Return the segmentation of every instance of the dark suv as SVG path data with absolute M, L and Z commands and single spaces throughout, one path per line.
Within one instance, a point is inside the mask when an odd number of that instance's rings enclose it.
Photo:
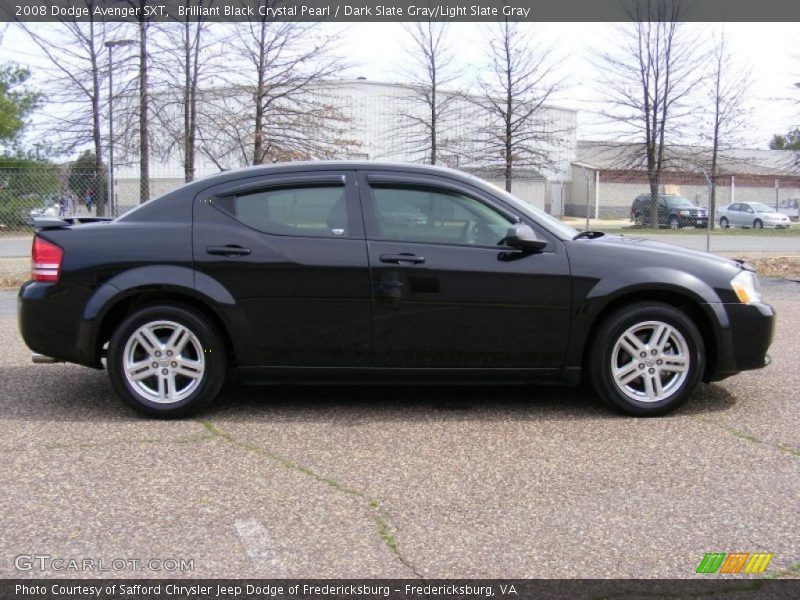
M 708 225 L 708 211 L 692 203 L 688 198 L 678 195 L 659 195 L 658 226 L 676 229 L 686 226 L 691 226 L 705 229 Z M 649 194 L 642 194 L 635 199 L 631 208 L 631 219 L 638 226 L 647 227 L 652 225 L 651 215 L 652 199 Z

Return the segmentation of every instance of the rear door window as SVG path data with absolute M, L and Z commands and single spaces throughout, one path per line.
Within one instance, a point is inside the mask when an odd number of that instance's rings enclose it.
M 213 199 L 212 204 L 231 215 L 242 223 L 256 230 L 271 234 L 316 237 L 346 237 L 350 231 L 345 190 L 344 185 L 322 185 L 318 186 L 297 186 L 255 190 L 233 196 L 227 196 Z

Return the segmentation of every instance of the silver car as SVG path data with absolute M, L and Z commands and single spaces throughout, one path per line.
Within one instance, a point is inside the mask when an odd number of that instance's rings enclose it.
M 757 229 L 768 228 L 790 228 L 790 220 L 787 216 L 775 211 L 775 209 L 761 202 L 745 202 L 743 203 L 733 203 L 717 211 L 717 217 L 720 227 L 724 229 L 734 226 Z

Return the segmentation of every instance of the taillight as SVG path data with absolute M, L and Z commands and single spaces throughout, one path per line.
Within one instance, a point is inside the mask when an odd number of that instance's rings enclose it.
M 35 281 L 41 281 L 54 282 L 58 281 L 63 259 L 63 250 L 54 244 L 36 236 L 34 239 L 32 249 L 32 279 Z

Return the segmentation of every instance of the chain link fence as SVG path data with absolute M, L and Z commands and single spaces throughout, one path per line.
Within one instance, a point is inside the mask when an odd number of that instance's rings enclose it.
M 726 176 L 714 187 L 715 209 L 711 209 L 712 186 L 703 175 L 666 176 L 660 188 L 660 204 L 657 211 L 658 228 L 653 226 L 649 184 L 641 172 L 600 171 L 575 165 L 570 180 L 549 181 L 534 173 L 516 173 L 512 185 L 512 193 L 524 201 L 558 217 L 577 228 L 650 238 L 690 248 L 729 255 L 753 256 L 762 253 L 800 256 L 800 178 L 746 177 Z M 141 197 L 139 179 L 122 170 L 115 180 L 113 202 L 107 203 L 106 180 L 103 173 L 55 165 L 32 168 L 0 169 L 0 281 L 15 282 L 28 277 L 33 217 L 117 216 L 138 205 Z M 183 174 L 166 172 L 150 180 L 150 196 L 156 197 L 183 184 Z M 760 216 L 756 211 L 766 209 L 786 216 L 788 229 L 775 229 L 772 222 L 762 221 L 763 228 L 754 229 Z M 500 188 L 505 188 L 505 181 L 496 173 L 475 173 Z M 744 209 L 735 216 L 723 209 L 732 204 Z
M 573 165 L 571 180 L 564 187 L 563 201 L 560 206 L 553 205 L 552 213 L 577 228 L 649 238 L 689 248 L 730 255 L 756 255 L 760 253 L 800 255 L 800 178 L 791 176 L 719 176 L 715 186 L 705 174 L 666 174 L 658 190 L 658 201 L 654 209 L 649 182 L 645 173 L 628 171 L 604 171 Z
M 0 168 L 0 284 L 4 282 L 12 284 L 26 278 L 30 269 L 30 254 L 33 230 L 33 219 L 37 217 L 74 217 L 119 216 L 140 203 L 140 182 L 138 178 L 115 178 L 115 189 L 112 202 L 108 202 L 106 173 L 88 170 L 77 170 L 64 165 L 53 165 L 21 168 Z M 173 177 L 151 179 L 150 191 L 153 198 L 183 184 L 182 174 L 177 174 Z

